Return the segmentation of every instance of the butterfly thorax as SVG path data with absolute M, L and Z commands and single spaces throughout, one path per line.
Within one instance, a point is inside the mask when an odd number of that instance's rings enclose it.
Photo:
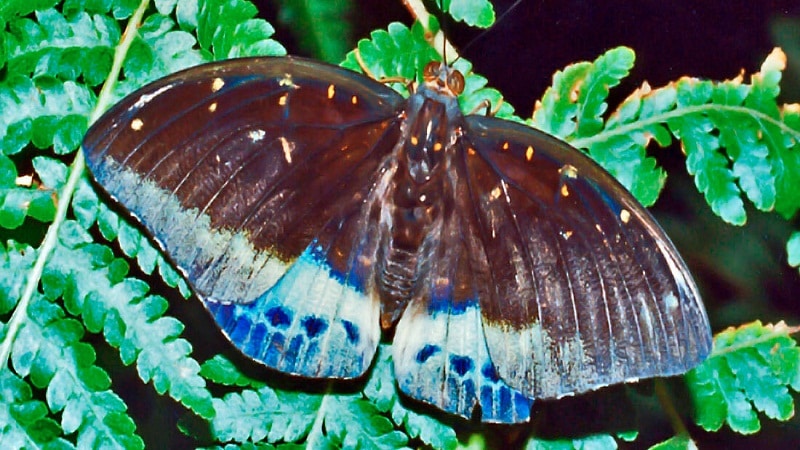
M 383 223 L 385 231 L 378 249 L 377 260 L 381 266 L 377 272 L 377 285 L 381 299 L 381 323 L 383 328 L 389 328 L 396 322 L 408 303 L 426 282 L 424 275 L 432 244 L 438 240 L 442 224 L 443 201 L 447 199 L 446 192 L 452 192 L 448 185 L 449 161 L 463 121 L 455 95 L 437 78 L 429 78 L 426 72 L 426 83 L 407 100 L 402 128 L 403 137 L 395 149 L 393 156 L 396 166 L 384 200 L 385 213 Z

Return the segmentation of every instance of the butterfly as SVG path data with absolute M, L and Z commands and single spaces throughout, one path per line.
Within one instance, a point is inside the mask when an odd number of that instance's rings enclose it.
M 83 144 L 87 164 L 98 185 L 130 212 L 178 268 L 231 343 L 250 358 L 278 371 L 310 378 L 356 379 L 369 369 L 383 332 L 393 330 L 392 355 L 397 386 L 408 396 L 462 417 L 478 416 L 485 422 L 512 423 L 529 421 L 533 400 L 558 398 L 642 378 L 684 373 L 704 359 L 711 349 L 710 327 L 698 290 L 678 252 L 651 215 L 614 178 L 577 149 L 538 130 L 483 114 L 462 115 L 456 98 L 464 88 L 464 75 L 441 62 L 428 63 L 420 86 L 406 99 L 380 82 L 339 67 L 295 57 L 265 57 L 210 63 L 168 76 L 129 95 L 90 127 Z

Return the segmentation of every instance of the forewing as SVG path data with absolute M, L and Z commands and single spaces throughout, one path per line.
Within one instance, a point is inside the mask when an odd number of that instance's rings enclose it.
M 478 233 L 491 276 L 490 289 L 479 299 L 489 354 L 502 380 L 535 398 L 551 398 L 588 391 L 610 384 L 642 378 L 683 373 L 704 359 L 712 348 L 709 324 L 697 290 L 686 267 L 668 238 L 651 216 L 618 182 L 583 154 L 560 141 L 525 126 L 488 117 L 470 116 L 467 120 L 468 131 L 461 143 L 467 158 L 467 176 Z
M 401 98 L 385 86 L 336 67 L 294 58 L 262 58 L 228 61 L 194 68 L 161 80 L 134 93 L 110 111 L 90 129 L 83 146 L 89 168 L 99 184 L 137 218 L 185 276 L 232 342 L 248 356 L 280 370 L 301 375 L 350 377 L 360 375 L 370 363 L 379 340 L 378 303 L 365 284 L 376 236 L 367 225 L 371 207 L 367 205 L 385 155 L 394 147 L 400 129 L 396 109 Z

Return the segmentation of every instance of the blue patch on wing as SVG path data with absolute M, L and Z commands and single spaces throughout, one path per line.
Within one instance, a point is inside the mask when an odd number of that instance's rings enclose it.
M 393 344 L 393 354 L 396 378 L 400 389 L 411 397 L 436 406 L 448 412 L 470 418 L 476 406 L 480 405 L 482 420 L 486 422 L 515 423 L 529 420 L 533 400 L 507 385 L 498 375 L 491 361 L 483 332 L 482 319 L 477 301 L 465 301 L 446 309 L 444 301 L 438 300 L 435 309 L 418 301 L 412 302 L 403 314 L 397 326 Z
M 206 306 L 232 343 L 248 356 L 280 371 L 310 377 L 326 377 L 349 378 L 360 376 L 369 366 L 375 353 L 380 336 L 378 302 L 342 281 L 341 275 L 333 274 L 329 266 L 313 243 L 288 269 L 275 285 L 253 302 L 246 304 L 225 304 L 205 299 Z

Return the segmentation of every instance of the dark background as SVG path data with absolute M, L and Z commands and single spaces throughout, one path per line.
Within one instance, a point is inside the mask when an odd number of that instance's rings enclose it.
M 610 110 L 644 81 L 656 88 L 685 75 L 719 80 L 733 78 L 743 70 L 746 75 L 756 72 L 774 46 L 781 46 L 790 60 L 782 82 L 781 103 L 800 102 L 800 0 L 762 1 L 757 0 L 634 1 L 525 0 L 487 33 L 459 25 L 447 25 L 449 38 L 474 65 L 475 71 L 487 77 L 491 86 L 499 89 L 522 117 L 530 116 L 534 103 L 550 84 L 552 74 L 570 63 L 594 59 L 610 48 L 623 45 L 633 48 L 637 56 L 636 66 L 624 84 L 614 90 L 609 101 Z M 773 213 L 758 212 L 748 204 L 748 224 L 743 227 L 728 226 L 714 216 L 686 173 L 684 158 L 677 146 L 666 149 L 650 149 L 669 174 L 666 188 L 653 211 L 676 244 L 692 270 L 703 293 L 715 333 L 727 327 L 754 321 L 800 323 L 800 276 L 786 264 L 785 243 L 792 230 L 800 229 L 798 222 L 787 221 Z M 762 417 L 763 432 L 749 438 L 726 431 L 710 434 L 690 429 L 702 448 L 798 448 L 800 442 L 799 420 L 781 424 Z M 413 22 L 400 0 L 358 1 L 346 19 L 353 23 L 353 44 L 374 29 L 384 29 L 391 21 Z M 265 0 L 256 0 L 263 16 L 278 28 L 276 37 L 290 53 L 315 57 L 298 48 L 290 26 L 282 27 L 277 15 L 280 7 Z M 511 6 L 512 0 L 494 0 L 498 17 Z M 671 435 L 664 421 L 651 426 L 664 426 L 663 435 Z

